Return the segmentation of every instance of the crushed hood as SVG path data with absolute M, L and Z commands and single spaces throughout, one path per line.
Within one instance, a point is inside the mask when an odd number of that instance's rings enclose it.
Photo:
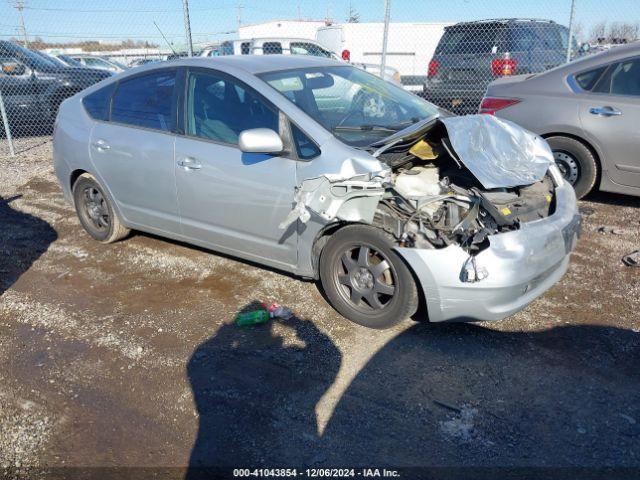
M 467 116 L 439 118 L 445 126 L 452 148 L 459 159 L 486 189 L 514 187 L 533 184 L 543 179 L 550 165 L 554 163 L 553 155 L 545 140 L 512 122 L 497 118 L 491 115 L 471 115 Z

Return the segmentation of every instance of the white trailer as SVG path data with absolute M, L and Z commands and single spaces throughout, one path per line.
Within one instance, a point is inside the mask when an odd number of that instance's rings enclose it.
M 390 23 L 388 39 L 386 64 L 400 71 L 403 85 L 410 90 L 422 91 L 422 86 L 427 76 L 428 65 L 446 26 L 452 23 Z M 318 27 L 316 34 L 316 40 L 326 48 L 344 56 L 348 55 L 351 61 L 372 64 L 381 64 L 384 23 L 346 23 Z

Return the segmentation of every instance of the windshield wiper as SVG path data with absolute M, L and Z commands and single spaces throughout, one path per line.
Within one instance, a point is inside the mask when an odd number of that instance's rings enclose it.
M 332 131 L 365 131 L 384 132 L 396 133 L 399 130 L 390 127 L 378 125 L 366 124 L 364 125 L 357 125 L 353 126 L 339 125 L 333 128 Z

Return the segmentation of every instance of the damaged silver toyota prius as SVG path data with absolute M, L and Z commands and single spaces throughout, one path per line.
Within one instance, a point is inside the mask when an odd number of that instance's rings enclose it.
M 180 240 L 320 281 L 329 301 L 344 317 L 368 327 L 386 328 L 415 314 L 422 300 L 426 317 L 432 322 L 498 320 L 517 312 L 556 283 L 565 272 L 581 226 L 573 188 L 563 180 L 543 139 L 511 123 L 489 116 L 454 117 L 404 90 L 357 68 L 322 58 L 273 55 L 186 59 L 140 67 L 104 81 L 65 101 L 59 111 L 54 134 L 54 168 L 67 199 L 74 204 L 81 224 L 94 239 L 106 243 L 117 241 L 134 229 Z

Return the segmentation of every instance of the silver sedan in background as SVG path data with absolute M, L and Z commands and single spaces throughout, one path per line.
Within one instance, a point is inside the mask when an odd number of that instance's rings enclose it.
M 73 203 L 83 228 L 95 239 L 105 243 L 117 241 L 134 229 L 188 242 L 312 279 L 319 279 L 329 301 L 345 318 L 373 328 L 386 328 L 415 314 L 422 298 L 429 321 L 499 320 L 519 310 L 550 288 L 565 273 L 580 227 L 574 190 L 563 180 L 546 142 L 516 125 L 488 116 L 450 117 L 435 106 L 367 72 L 341 62 L 307 56 L 273 55 L 183 59 L 138 67 L 92 87 L 62 103 L 54 132 L 54 166 L 66 198 Z
M 488 88 L 480 108 L 480 113 L 489 113 L 514 122 L 546 138 L 554 153 L 555 159 L 566 180 L 573 185 L 579 198 L 584 196 L 596 187 L 604 191 L 640 195 L 640 41 L 575 61 L 540 74 L 507 77 L 494 81 Z

